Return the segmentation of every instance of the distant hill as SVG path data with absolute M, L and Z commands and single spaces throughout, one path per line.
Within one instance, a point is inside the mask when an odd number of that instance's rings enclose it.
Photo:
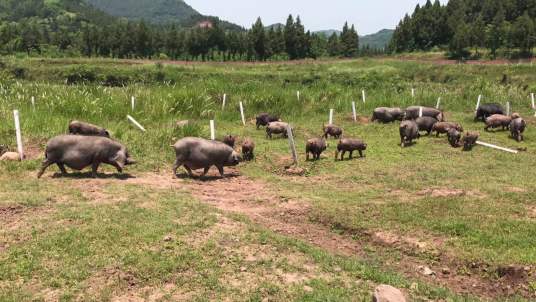
M 370 48 L 377 49 L 382 49 L 387 47 L 391 40 L 394 33 L 394 30 L 386 29 L 384 29 L 374 34 L 362 36 L 360 38 L 360 46 L 363 47 L 367 46 L 367 44 Z
M 265 27 L 265 29 L 269 30 L 273 28 L 273 29 L 278 30 L 278 29 L 282 29 L 286 26 L 284 24 L 280 23 L 276 23 Z
M 331 36 L 335 33 L 335 34 L 340 35 L 342 32 L 339 30 L 329 29 L 331 30 L 324 30 L 313 32 L 316 34 L 322 35 L 326 37 L 330 37 Z
M 185 27 L 192 27 L 207 20 L 213 22 L 220 21 L 217 17 L 207 16 L 203 15 L 182 0 L 83 0 L 110 15 L 118 17 L 123 17 L 132 20 L 144 20 L 150 23 L 162 24 L 173 23 L 181 25 Z M 226 29 L 241 30 L 240 26 L 227 22 L 221 21 L 222 26 Z
M 387 47 L 387 46 L 391 40 L 392 36 L 393 36 L 394 30 L 386 29 L 385 29 L 373 34 L 362 36 L 360 36 L 360 47 L 364 47 L 368 45 L 370 48 L 377 49 L 381 49 Z M 342 32 L 339 30 L 330 29 L 332 30 L 325 30 L 317 31 L 314 33 L 327 37 L 331 37 L 334 33 L 340 35 Z
M 202 15 L 182 0 L 85 0 L 86 2 L 111 15 L 131 19 L 139 20 L 143 19 L 149 22 L 160 23 L 169 23 L 173 22 L 177 23 L 181 23 L 194 17 Z
M 69 24 L 78 25 L 82 22 L 88 22 L 103 25 L 108 24 L 114 21 L 115 17 L 111 16 L 89 4 L 81 0 L 22 0 L 8 1 L 0 0 L 0 21 L 19 22 L 26 24 L 26 21 L 31 20 L 35 21 L 40 20 L 40 24 L 49 24 L 51 20 L 55 20 L 63 24 Z

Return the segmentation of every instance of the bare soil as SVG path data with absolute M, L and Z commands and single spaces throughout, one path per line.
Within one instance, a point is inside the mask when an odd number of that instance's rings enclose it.
M 111 177 L 103 179 L 85 179 L 78 184 L 84 195 L 101 200 L 108 198 L 103 192 L 96 188 L 115 181 L 136 185 L 149 186 L 160 189 L 178 189 L 188 191 L 196 198 L 225 212 L 244 215 L 256 223 L 279 234 L 302 240 L 334 254 L 372 260 L 388 259 L 387 267 L 410 277 L 448 288 L 457 293 L 474 295 L 486 298 L 494 298 L 520 294 L 526 297 L 536 297 L 529 289 L 528 283 L 532 281 L 534 267 L 529 268 L 528 277 L 520 282 L 519 278 L 498 277 L 497 269 L 486 264 L 468 263 L 450 254 L 443 248 L 445 238 L 421 238 L 421 236 L 402 236 L 394 232 L 380 231 L 368 233 L 345 230 L 340 233 L 333 233 L 333 226 L 310 220 L 311 204 L 302 200 L 288 200 L 282 197 L 267 184 L 240 175 L 237 170 L 227 169 L 226 178 L 218 178 L 217 171 L 211 170 L 206 178 L 190 180 L 184 175 L 174 180 L 171 175 L 161 175 L 153 173 L 147 173 L 137 177 L 118 179 Z M 468 194 L 464 191 L 431 189 L 421 194 L 441 197 L 458 196 Z M 373 257 L 364 251 L 364 246 L 376 246 Z M 7 215 L 11 212 L 18 212 L 17 208 L 0 210 L 0 217 Z M 226 221 L 220 221 L 223 230 L 236 227 Z M 213 235 L 210 231 L 199 238 L 198 243 Z M 392 252 L 399 252 L 402 256 L 392 262 Z M 425 275 L 421 272 L 423 267 L 429 268 L 434 273 Z

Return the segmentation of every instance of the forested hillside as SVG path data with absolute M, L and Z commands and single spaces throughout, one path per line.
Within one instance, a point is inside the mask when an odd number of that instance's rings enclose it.
M 240 26 L 226 21 L 221 20 L 217 17 L 202 15 L 185 2 L 181 0 L 83 0 L 99 9 L 112 16 L 125 18 L 132 21 L 144 21 L 148 23 L 164 25 L 175 24 L 181 27 L 195 27 L 201 22 L 208 21 L 213 22 L 218 22 L 221 27 L 226 30 L 243 30 Z
M 79 0 L 0 0 L 0 54 L 11 54 L 25 52 L 29 55 L 49 56 L 56 57 L 73 56 L 128 58 L 150 58 L 192 60 L 276 60 L 314 58 L 327 56 L 342 57 L 354 57 L 359 55 L 359 40 L 357 31 L 353 26 L 345 25 L 341 36 L 333 35 L 330 39 L 306 31 L 300 19 L 290 16 L 283 27 L 266 29 L 259 18 L 250 30 L 229 30 L 225 23 L 213 18 L 204 18 L 196 25 L 186 28 L 178 24 L 154 24 L 113 17 Z
M 367 47 L 373 49 L 382 49 L 388 46 L 392 38 L 394 31 L 390 29 L 384 29 L 376 33 L 360 37 L 360 39 L 362 47 Z
M 418 5 L 412 15 L 406 15 L 399 24 L 393 36 L 390 46 L 392 51 L 397 52 L 426 51 L 436 47 L 447 49 L 450 56 L 457 58 L 480 57 L 481 53 L 479 49 L 486 48 L 489 52 L 489 56 L 493 58 L 499 55 L 506 57 L 530 57 L 536 42 L 536 1 L 532 0 L 450 0 L 447 5 L 443 5 L 437 0 L 433 4 L 430 0 L 422 7 Z
M 201 16 L 202 15 L 182 0 L 84 0 L 101 10 L 111 15 L 123 17 L 138 20 L 144 20 L 148 22 L 165 23 L 181 23 L 197 16 Z

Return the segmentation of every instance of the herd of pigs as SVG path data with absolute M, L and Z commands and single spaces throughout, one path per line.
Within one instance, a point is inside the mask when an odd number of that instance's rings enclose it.
M 109 132 L 104 128 L 84 122 L 71 121 L 68 128 L 70 134 L 57 136 L 49 140 L 46 146 L 45 158 L 38 173 L 39 179 L 48 167 L 54 164 L 58 166 L 62 174 L 67 174 L 66 167 L 76 170 L 82 170 L 88 166 L 92 166 L 92 176 L 96 178 L 98 169 L 101 164 L 113 165 L 121 174 L 125 166 L 135 163 L 125 146 L 110 137 Z M 458 123 L 445 121 L 444 114 L 441 110 L 419 106 L 411 106 L 404 110 L 397 108 L 376 108 L 373 113 L 372 122 L 389 123 L 400 121 L 399 131 L 402 148 L 411 145 L 413 141 L 420 138 L 421 132 L 425 132 L 429 135 L 435 132 L 437 136 L 446 134 L 450 145 L 455 148 L 463 146 L 465 150 L 471 150 L 479 136 L 479 132 L 466 132 L 462 139 L 463 127 Z M 254 158 L 255 144 L 250 138 L 243 140 L 241 154 L 235 150 L 236 137 L 228 135 L 222 141 L 191 137 L 181 139 L 174 144 L 176 159 L 172 173 L 176 177 L 178 168 L 183 166 L 192 178 L 193 170 L 204 169 L 202 176 L 205 176 L 212 166 L 217 167 L 221 176 L 224 177 L 224 167 L 236 166 L 243 160 L 250 160 Z M 309 139 L 306 143 L 306 156 L 308 161 L 311 154 L 313 160 L 318 160 L 327 147 L 326 140 L 330 137 L 338 139 L 335 160 L 343 160 L 347 151 L 351 160 L 356 150 L 362 158 L 367 145 L 363 140 L 352 138 L 343 138 L 343 129 L 333 124 L 324 125 L 322 137 Z M 485 130 L 500 128 L 510 130 L 511 136 L 519 142 L 523 140 L 526 123 L 516 112 L 510 116 L 504 115 L 504 109 L 498 104 L 486 104 L 479 106 L 474 120 L 485 122 Z M 272 139 L 274 134 L 288 137 L 288 130 L 292 131 L 291 127 L 276 116 L 266 113 L 261 113 L 256 118 L 257 131 L 261 126 L 266 127 L 266 137 Z

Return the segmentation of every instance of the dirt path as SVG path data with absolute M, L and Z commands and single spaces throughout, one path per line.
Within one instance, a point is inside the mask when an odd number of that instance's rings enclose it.
M 257 224 L 285 236 L 302 240 L 336 255 L 348 256 L 371 261 L 384 261 L 385 268 L 402 273 L 407 277 L 438 285 L 459 294 L 470 294 L 485 298 L 495 298 L 520 294 L 526 297 L 533 295 L 528 288 L 526 279 L 509 276 L 499 279 L 485 276 L 493 276 L 496 269 L 484 264 L 468 264 L 457 258 L 448 256 L 444 253 L 435 256 L 433 260 L 423 260 L 427 257 L 418 257 L 421 253 L 419 243 L 388 232 L 378 232 L 371 234 L 333 233 L 330 226 L 310 221 L 311 204 L 300 200 L 287 200 L 278 195 L 269 185 L 240 175 L 237 171 L 227 170 L 228 177 L 221 179 L 212 174 L 205 180 L 172 179 L 170 175 L 147 173 L 134 178 L 128 178 L 120 181 L 113 178 L 97 179 L 73 179 L 74 185 L 80 182 L 84 186 L 78 186 L 82 192 L 101 200 L 107 199 L 101 192 L 102 185 L 118 181 L 133 185 L 148 186 L 159 189 L 180 189 L 190 192 L 196 199 L 229 213 L 244 215 Z M 375 247 L 373 255 L 369 256 L 363 249 L 365 245 Z M 393 251 L 401 256 L 394 260 Z M 359 235 L 359 241 L 355 240 L 353 235 Z
M 159 63 L 167 65 L 180 66 L 197 66 L 201 65 L 214 66 L 258 66 L 281 65 L 297 65 L 320 64 L 328 64 L 350 62 L 357 60 L 355 59 L 323 59 L 321 60 L 305 59 L 304 60 L 282 61 L 255 62 L 239 61 L 229 61 L 225 62 L 215 61 L 184 61 L 162 60 L 119 60 L 126 64 L 154 64 Z M 512 60 L 506 59 L 484 60 L 469 60 L 462 62 L 456 60 L 452 60 L 440 55 L 434 57 L 422 58 L 415 56 L 408 55 L 408 56 L 393 57 L 385 56 L 380 56 L 373 58 L 379 60 L 404 61 L 422 63 L 428 63 L 440 65 L 453 65 L 457 64 L 478 65 L 504 65 L 529 64 L 536 61 L 536 59 L 524 59 Z
M 458 259 L 452 259 L 442 254 L 434 261 L 426 262 L 416 257 L 418 247 L 399 238 L 393 240 L 392 236 L 386 239 L 376 234 L 360 242 L 353 239 L 351 234 L 337 234 L 331 231 L 329 227 L 309 221 L 309 214 L 312 205 L 302 201 L 290 200 L 284 200 L 270 189 L 268 185 L 242 176 L 234 175 L 228 178 L 189 182 L 186 186 L 197 199 L 214 206 L 223 211 L 245 215 L 255 223 L 267 228 L 277 233 L 304 241 L 335 254 L 347 256 L 356 256 L 363 259 L 367 259 L 367 255 L 362 251 L 363 244 L 370 244 L 378 246 L 377 253 L 389 258 L 388 249 L 395 250 L 402 253 L 402 259 L 388 265 L 389 268 L 402 273 L 411 278 L 415 278 L 447 288 L 457 293 L 475 295 L 486 298 L 496 298 L 500 296 L 507 296 L 519 293 L 529 296 L 528 288 L 516 279 L 514 283 L 510 278 L 498 280 L 481 276 L 491 269 L 485 265 L 475 264 L 471 267 L 467 268 L 465 263 L 460 263 Z M 430 269 L 434 273 L 426 272 L 426 268 Z

